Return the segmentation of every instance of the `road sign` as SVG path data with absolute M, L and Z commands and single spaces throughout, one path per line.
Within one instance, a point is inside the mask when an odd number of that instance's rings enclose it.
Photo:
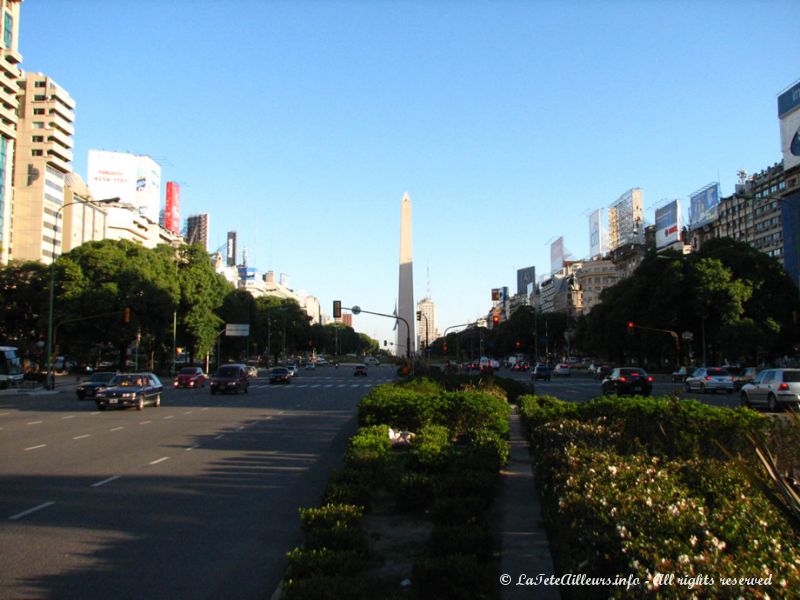
M 231 337 L 249 337 L 249 324 L 226 324 L 225 335 Z

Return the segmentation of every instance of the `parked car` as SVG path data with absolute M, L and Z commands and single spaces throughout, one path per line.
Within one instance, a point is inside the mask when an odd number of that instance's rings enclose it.
M 163 385 L 157 376 L 150 372 L 118 374 L 113 377 L 106 387 L 97 391 L 95 395 L 95 401 L 99 410 L 104 410 L 109 407 L 118 408 L 133 406 L 140 410 L 147 404 L 151 404 L 156 407 L 160 406 Z
M 734 393 L 734 377 L 725 369 L 717 367 L 701 367 L 694 370 L 691 375 L 685 379 L 685 387 L 688 392 L 697 391 L 700 393 L 714 392 L 721 390 L 730 393 Z
M 593 373 L 595 379 L 601 380 L 605 379 L 612 370 L 611 366 L 605 365 L 599 365 L 595 367 L 594 375 Z
M 269 379 L 270 384 L 280 383 L 289 384 L 291 381 L 292 377 L 291 373 L 287 367 L 275 367 L 270 370 Z
M 764 405 L 771 411 L 777 411 L 790 404 L 800 408 L 800 369 L 775 368 L 763 370 L 756 376 L 752 383 L 747 383 L 741 388 L 740 401 L 743 406 Z
M 357 365 L 354 369 L 354 376 L 367 376 L 367 367 L 363 365 Z
M 211 379 L 210 386 L 211 395 L 218 393 L 248 393 L 249 389 L 249 378 L 247 365 L 242 364 L 233 363 L 220 366 L 217 371 Z
M 553 376 L 571 376 L 571 368 L 569 364 L 565 363 L 558 363 L 553 370 Z
M 368 356 L 364 358 L 364 364 L 368 366 L 380 366 L 380 362 L 376 357 Z
M 736 391 L 739 391 L 745 384 L 753 382 L 758 372 L 756 367 L 740 367 L 730 371 L 734 378 L 734 387 Z
M 76 391 L 78 399 L 81 400 L 88 398 L 94 398 L 97 392 L 103 388 L 108 387 L 109 383 L 117 373 L 110 371 L 100 371 L 95 373 L 94 373 L 86 380 L 80 383 L 77 388 Z
M 652 394 L 653 377 L 647 374 L 647 372 L 640 368 L 630 367 L 613 368 L 610 373 L 603 379 L 601 386 L 602 395 L 616 395 L 635 394 L 648 395 Z
M 541 379 L 548 381 L 552 380 L 551 379 L 552 372 L 549 366 L 542 363 L 540 363 L 535 365 L 531 374 L 531 379 L 534 381 Z
M 174 380 L 173 385 L 176 388 L 182 387 L 191 388 L 195 388 L 204 387 L 207 380 L 207 376 L 201 367 L 184 367 L 179 371 Z
M 529 369 L 529 365 L 527 362 L 521 361 L 517 361 L 511 368 L 512 371 L 520 371 L 527 372 Z
M 672 382 L 684 382 L 689 374 L 689 370 L 686 366 L 682 366 L 676 371 L 672 373 Z

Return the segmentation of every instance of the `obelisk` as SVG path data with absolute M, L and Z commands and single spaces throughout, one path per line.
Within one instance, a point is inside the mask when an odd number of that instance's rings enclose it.
M 397 315 L 402 319 L 398 320 L 396 347 L 398 356 L 409 356 L 414 346 L 415 340 L 415 311 L 413 287 L 412 231 L 411 210 L 411 201 L 407 192 L 405 193 L 401 202 L 400 242 L 399 282 Z

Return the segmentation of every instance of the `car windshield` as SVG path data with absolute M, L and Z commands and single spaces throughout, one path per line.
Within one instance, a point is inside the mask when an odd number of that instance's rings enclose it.
M 179 373 L 179 374 L 186 375 L 190 375 L 198 373 L 196 368 L 183 368 Z
M 707 371 L 707 375 L 715 377 L 725 377 L 730 375 L 728 371 L 724 369 L 708 369 Z
M 111 372 L 99 372 L 94 374 L 90 377 L 89 381 L 94 382 L 99 382 L 103 383 L 111 381 L 114 378 L 115 374 Z
M 288 373 L 288 368 L 279 367 L 278 368 L 274 368 L 271 372 L 273 373 L 271 374 L 283 374 Z
M 627 377 L 646 377 L 646 373 L 640 369 L 635 369 L 630 368 L 626 369 L 621 369 L 620 374 Z
M 124 387 L 140 386 L 144 385 L 144 379 L 142 376 L 130 375 L 116 375 L 111 381 L 112 385 Z
M 235 367 L 221 367 L 217 373 L 217 377 L 222 377 L 229 378 L 238 377 L 239 373 L 239 369 Z

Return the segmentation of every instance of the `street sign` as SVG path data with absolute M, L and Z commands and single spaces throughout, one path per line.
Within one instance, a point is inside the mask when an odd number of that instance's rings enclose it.
M 225 335 L 231 337 L 249 337 L 249 324 L 226 324 Z

